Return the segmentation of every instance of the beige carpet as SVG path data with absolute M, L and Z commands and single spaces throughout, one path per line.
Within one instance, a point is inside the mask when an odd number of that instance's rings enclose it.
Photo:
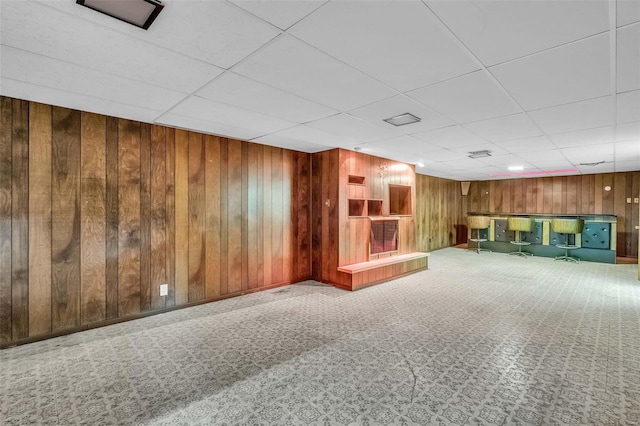
M 427 425 L 450 424 L 495 425 L 628 425 L 640 423 L 640 284 L 637 280 L 637 265 L 582 264 L 556 263 L 550 258 L 520 258 L 498 253 L 477 253 L 451 248 L 431 253 L 430 270 L 352 293 L 318 283 L 308 282 L 0 351 L 0 424 L 15 425 L 35 424 L 262 425 Z

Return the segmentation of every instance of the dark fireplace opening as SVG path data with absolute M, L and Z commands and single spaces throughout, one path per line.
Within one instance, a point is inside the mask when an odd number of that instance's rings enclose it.
M 398 220 L 376 220 L 371 222 L 370 243 L 370 254 L 376 254 L 397 251 L 398 239 Z

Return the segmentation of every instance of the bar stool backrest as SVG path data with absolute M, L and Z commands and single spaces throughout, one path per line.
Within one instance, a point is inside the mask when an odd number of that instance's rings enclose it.
M 508 229 L 515 231 L 528 232 L 532 231 L 534 227 L 535 221 L 533 218 L 527 217 L 508 217 Z
M 468 216 L 467 219 L 467 224 L 470 229 L 485 229 L 489 227 L 490 225 L 490 218 L 487 216 Z

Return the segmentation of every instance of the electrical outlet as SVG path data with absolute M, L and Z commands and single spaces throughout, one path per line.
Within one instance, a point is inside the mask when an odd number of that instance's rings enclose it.
M 637 197 L 635 198 L 634 199 L 634 203 L 637 204 L 639 203 L 639 198 Z
M 168 294 L 168 284 L 161 284 L 160 287 L 160 296 L 167 296 Z
M 631 197 L 627 197 L 629 198 L 626 198 L 626 202 L 629 204 L 631 204 Z

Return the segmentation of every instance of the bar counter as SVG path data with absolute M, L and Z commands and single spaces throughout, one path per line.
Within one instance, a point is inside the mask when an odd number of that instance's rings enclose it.
M 479 238 L 484 238 L 488 240 L 482 243 L 482 247 L 493 251 L 506 253 L 517 251 L 517 247 L 509 242 L 515 240 L 515 232 L 508 229 L 507 222 L 509 217 L 532 217 L 535 221 L 534 229 L 530 232 L 521 232 L 521 240 L 531 244 L 522 248 L 527 251 L 536 256 L 552 258 L 564 254 L 564 250 L 555 246 L 565 242 L 565 235 L 553 232 L 550 221 L 555 218 L 575 218 L 584 220 L 584 227 L 582 233 L 575 236 L 575 245 L 580 247 L 571 251 L 571 255 L 582 259 L 580 260 L 607 263 L 616 263 L 616 246 L 617 216 L 608 214 L 519 214 L 492 212 L 468 212 L 468 216 L 480 215 L 490 217 L 490 227 L 480 231 Z

